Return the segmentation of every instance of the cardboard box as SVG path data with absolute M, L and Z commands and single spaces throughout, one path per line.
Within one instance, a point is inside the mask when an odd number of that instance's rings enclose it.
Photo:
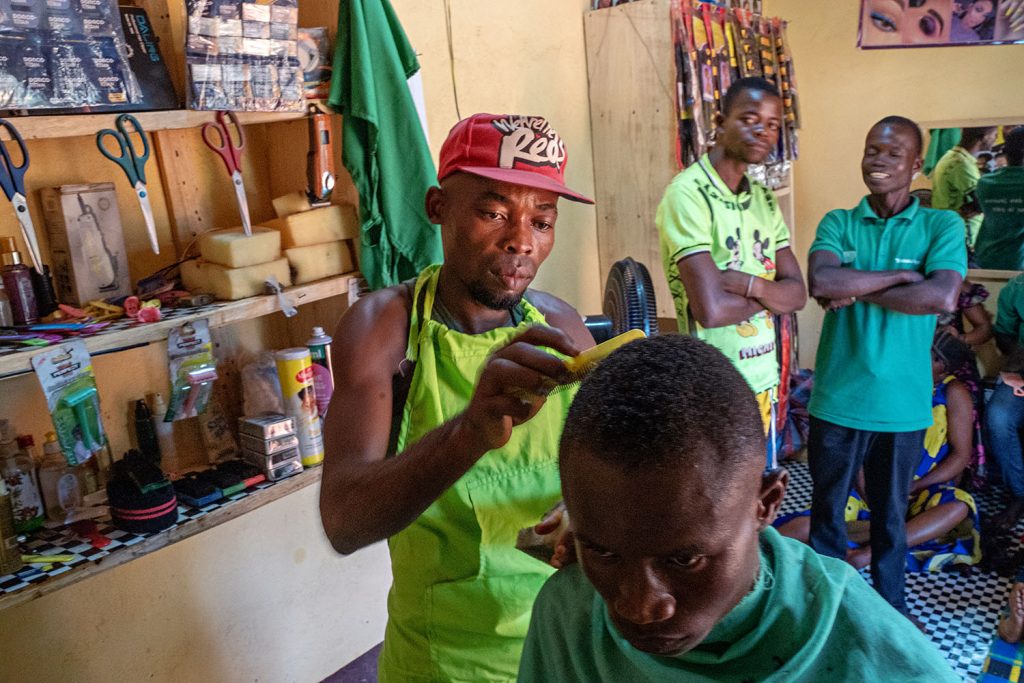
M 45 223 L 49 239 L 54 279 L 59 301 L 82 306 L 89 301 L 131 295 L 132 287 L 114 183 L 68 185 L 40 190 Z

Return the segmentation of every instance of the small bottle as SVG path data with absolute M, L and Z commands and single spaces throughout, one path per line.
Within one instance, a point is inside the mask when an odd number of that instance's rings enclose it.
M 41 457 L 35 446 L 34 439 L 31 435 L 26 434 L 17 436 L 17 442 L 19 449 L 29 456 L 36 469 L 41 461 Z
M 38 320 L 38 314 L 34 289 L 32 282 L 31 270 L 23 262 L 13 237 L 4 237 L 0 243 L 0 274 L 12 309 L 14 324 L 19 325 L 35 324 Z
M 161 469 L 166 473 L 177 473 L 180 467 L 178 461 L 174 438 L 174 427 L 173 422 L 164 422 L 167 411 L 167 405 L 161 393 L 154 393 L 152 400 L 152 406 L 153 422 L 157 438 L 161 460 Z
M 312 332 L 313 336 L 306 343 L 311 355 L 314 386 L 317 402 L 318 415 L 323 419 L 326 415 L 334 387 L 334 381 L 331 354 L 331 348 L 332 338 L 326 334 L 322 327 L 316 326 Z
M 0 327 L 8 327 L 13 325 L 13 314 L 10 301 L 2 284 L 0 280 Z
M 81 481 L 66 460 L 54 433 L 47 434 L 43 449 L 44 453 L 39 472 L 39 477 L 47 518 L 53 522 L 64 523 L 69 513 L 82 505 L 82 488 Z
M 159 465 L 160 459 L 160 447 L 152 412 L 144 399 L 140 399 L 135 402 L 134 417 L 134 422 L 137 444 L 140 452 Z
M 58 309 L 58 302 L 49 266 L 44 264 L 41 273 L 33 269 L 31 273 L 33 281 L 33 286 L 36 296 L 38 314 L 41 318 L 46 316 Z
M 20 449 L 14 437 L 13 430 L 9 422 L 3 419 L 0 423 L 0 475 L 5 480 L 12 497 L 15 531 L 20 534 L 30 533 L 40 528 L 44 520 L 44 511 L 37 478 L 35 464 L 28 453 Z
M 13 505 L 12 495 L 7 488 L 3 478 L 0 478 L 0 575 L 11 574 L 19 570 L 24 566 L 21 557 L 21 553 L 17 541 L 17 534 L 14 528 Z

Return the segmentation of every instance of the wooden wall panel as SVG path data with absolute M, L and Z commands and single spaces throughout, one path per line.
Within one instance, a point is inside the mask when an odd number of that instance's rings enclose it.
M 612 8 L 584 14 L 587 51 L 597 210 L 597 226 L 601 272 L 606 273 L 615 261 L 630 256 L 647 265 L 655 286 L 659 317 L 674 318 L 674 310 L 663 271 L 654 217 L 663 191 L 676 172 L 675 150 L 674 65 L 668 0 L 643 0 Z

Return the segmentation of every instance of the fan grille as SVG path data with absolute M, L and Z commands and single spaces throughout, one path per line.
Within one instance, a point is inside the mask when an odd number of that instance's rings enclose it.
M 631 329 L 639 329 L 649 336 L 658 334 L 656 303 L 652 281 L 648 269 L 641 263 L 628 257 L 613 264 L 606 283 L 604 296 L 603 313 L 612 320 L 613 335 L 619 335 Z

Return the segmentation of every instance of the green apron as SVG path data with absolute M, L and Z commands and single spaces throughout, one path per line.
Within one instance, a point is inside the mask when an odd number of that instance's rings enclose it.
M 394 581 L 388 599 L 389 619 L 379 665 L 379 681 L 514 681 L 534 599 L 553 569 L 514 548 L 518 529 L 534 524 L 561 498 L 556 456 L 563 424 L 574 391 L 555 392 L 535 417 L 513 430 L 510 441 L 501 449 L 490 451 L 407 528 L 389 539 Z M 523 299 L 523 322 L 474 336 L 454 331 L 431 318 L 440 266 L 431 266 L 422 272 L 415 286 L 406 357 L 416 364 L 398 436 L 397 457 L 410 445 L 466 409 L 487 358 L 530 325 L 546 323 L 542 313 Z

